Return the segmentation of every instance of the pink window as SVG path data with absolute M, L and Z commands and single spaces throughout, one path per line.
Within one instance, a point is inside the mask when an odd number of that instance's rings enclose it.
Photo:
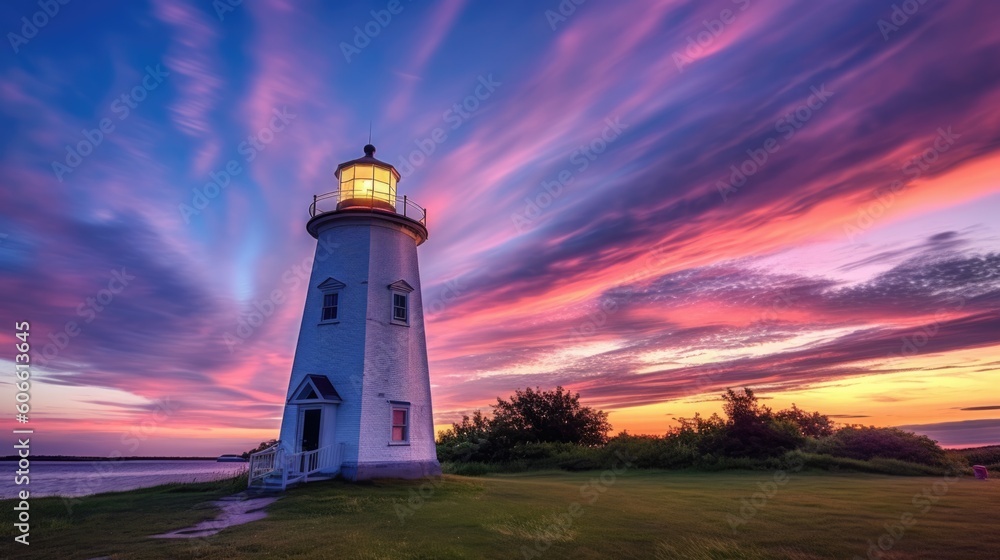
M 397 407 L 392 409 L 392 442 L 400 443 L 404 443 L 408 441 L 408 408 Z

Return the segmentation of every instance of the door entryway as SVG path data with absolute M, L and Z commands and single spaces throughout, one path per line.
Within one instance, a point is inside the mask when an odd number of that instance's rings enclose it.
M 322 411 L 319 407 L 314 409 L 306 409 L 302 411 L 302 421 L 300 447 L 299 451 L 304 452 L 312 451 L 319 448 L 321 427 Z

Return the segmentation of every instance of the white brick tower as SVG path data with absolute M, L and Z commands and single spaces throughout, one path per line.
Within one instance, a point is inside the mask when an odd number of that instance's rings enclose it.
M 414 478 L 440 475 L 434 440 L 430 387 L 417 252 L 417 246 L 427 240 L 426 211 L 395 191 L 400 176 L 393 166 L 374 158 L 374 145 L 364 146 L 365 156 L 339 165 L 335 174 L 339 189 L 313 198 L 307 230 L 317 241 L 316 256 L 308 287 L 280 432 L 280 445 L 286 456 L 320 450 L 311 465 L 306 457 L 296 469 L 331 474 L 337 472 L 352 480 L 387 477 Z

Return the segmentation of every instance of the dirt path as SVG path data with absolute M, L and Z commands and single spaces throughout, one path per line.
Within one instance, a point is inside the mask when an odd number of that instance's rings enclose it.
M 225 528 L 263 519 L 267 516 L 265 508 L 280 497 L 266 497 L 250 498 L 243 494 L 238 494 L 211 503 L 222 510 L 215 519 L 204 521 L 190 527 L 152 536 L 151 538 L 197 538 L 210 536 L 216 534 Z

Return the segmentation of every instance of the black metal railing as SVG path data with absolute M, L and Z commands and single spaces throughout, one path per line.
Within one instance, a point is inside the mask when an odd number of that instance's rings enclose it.
M 392 213 L 411 219 L 418 222 L 426 227 L 426 209 L 409 200 L 407 196 L 394 196 L 383 193 L 352 191 L 337 190 L 315 196 L 309 208 L 309 213 L 311 217 L 326 213 L 354 209 L 366 209 L 372 211 Z

